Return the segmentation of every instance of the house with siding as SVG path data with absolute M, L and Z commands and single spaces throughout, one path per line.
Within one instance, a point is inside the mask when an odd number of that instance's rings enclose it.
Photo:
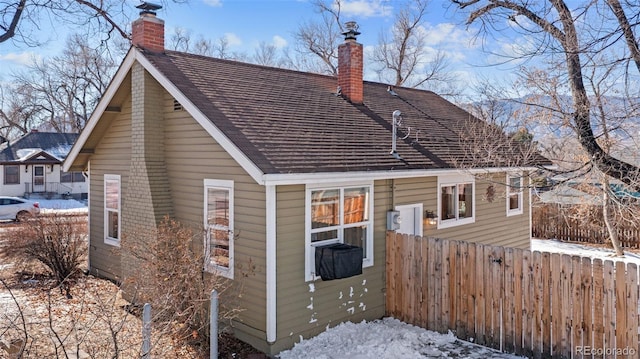
M 87 184 L 83 171 L 62 172 L 62 164 L 79 134 L 69 133 L 41 132 L 34 130 L 17 139 L 0 144 L 0 174 L 3 178 L 0 182 L 0 195 L 7 196 L 24 196 L 41 195 L 49 197 L 64 195 L 76 196 L 79 200 L 87 195 Z
M 353 28 L 345 33 L 345 41 L 339 48 L 339 77 L 335 77 L 268 67 L 172 51 L 164 48 L 164 21 L 147 10 L 133 23 L 132 46 L 64 164 L 65 169 L 90 172 L 90 271 L 120 281 L 131 275 L 121 238 L 146 228 L 155 228 L 166 214 L 186 224 L 207 230 L 197 244 L 207 256 L 202 270 L 234 278 L 236 265 L 251 259 L 256 267 L 255 275 L 243 279 L 245 291 L 241 305 L 246 309 L 232 324 L 236 336 L 266 353 L 274 354 L 341 322 L 380 318 L 385 314 L 385 235 L 388 228 L 406 233 L 528 248 L 530 237 L 530 197 L 527 173 L 532 163 L 516 165 L 496 159 L 475 162 L 461 139 L 486 124 L 432 92 L 363 81 L 363 52 Z M 347 266 L 332 270 L 343 273 L 332 280 L 320 272 L 334 260 Z M 515 155 L 502 148 L 503 159 L 513 159 Z M 346 251 L 330 245 L 345 244 Z M 330 255 L 318 257 L 327 248 Z

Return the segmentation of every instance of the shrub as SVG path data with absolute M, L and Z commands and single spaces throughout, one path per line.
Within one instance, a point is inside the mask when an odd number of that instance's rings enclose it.
M 214 273 L 203 273 L 204 256 L 202 248 L 195 244 L 202 243 L 203 233 L 187 227 L 166 216 L 152 236 L 136 235 L 136 240 L 123 238 L 123 248 L 130 252 L 140 267 L 135 277 L 125 279 L 125 287 L 129 292 L 132 284 L 135 289 L 135 301 L 151 303 L 154 325 L 154 330 L 168 330 L 177 340 L 185 341 L 202 353 L 207 353 L 209 349 L 209 313 L 210 293 L 214 288 L 220 296 L 219 319 L 227 321 L 237 316 L 241 311 L 237 301 L 242 291 L 242 279 L 253 272 L 251 262 L 246 268 L 236 265 L 236 277 L 235 281 Z M 150 242 L 141 238 L 151 238 Z
M 10 231 L 6 245 L 0 249 L 0 256 L 17 262 L 34 260 L 44 265 L 53 277 L 56 285 L 66 292 L 67 296 L 70 296 L 70 281 L 81 272 L 81 265 L 86 262 L 87 244 L 87 229 L 86 216 L 65 216 L 57 214 L 42 216 L 38 216 L 23 223 L 15 229 Z

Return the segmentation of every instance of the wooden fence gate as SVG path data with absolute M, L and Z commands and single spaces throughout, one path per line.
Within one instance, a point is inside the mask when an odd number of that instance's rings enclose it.
M 440 332 L 452 331 L 459 338 L 504 351 L 534 358 L 638 358 L 638 299 L 639 293 L 637 265 L 551 253 L 545 253 L 471 243 L 410 236 L 388 232 L 386 250 L 387 278 L 386 314 L 424 328 Z

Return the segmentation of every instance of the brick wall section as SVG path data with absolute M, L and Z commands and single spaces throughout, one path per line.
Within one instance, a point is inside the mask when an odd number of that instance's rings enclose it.
M 352 102 L 359 104 L 363 103 L 363 46 L 354 40 L 348 40 L 339 46 L 338 51 L 338 86 L 340 86 L 343 95 Z
M 122 233 L 124 244 L 147 239 L 146 235 L 154 230 L 165 215 L 173 215 L 171 195 L 164 155 L 164 138 L 163 89 L 140 64 L 136 63 L 132 68 L 132 80 L 131 161 L 128 186 L 123 188 L 122 207 Z M 130 258 L 123 257 L 122 267 L 124 276 L 128 278 L 127 271 L 136 270 Z
M 164 51 L 164 21 L 155 17 L 153 14 L 144 14 L 132 23 L 132 44 L 150 51 L 159 53 Z

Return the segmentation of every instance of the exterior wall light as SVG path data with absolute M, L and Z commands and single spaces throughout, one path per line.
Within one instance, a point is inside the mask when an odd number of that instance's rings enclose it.
M 436 225 L 438 220 L 438 218 L 434 211 L 430 210 L 426 210 L 425 213 L 425 220 L 426 224 L 431 225 Z

